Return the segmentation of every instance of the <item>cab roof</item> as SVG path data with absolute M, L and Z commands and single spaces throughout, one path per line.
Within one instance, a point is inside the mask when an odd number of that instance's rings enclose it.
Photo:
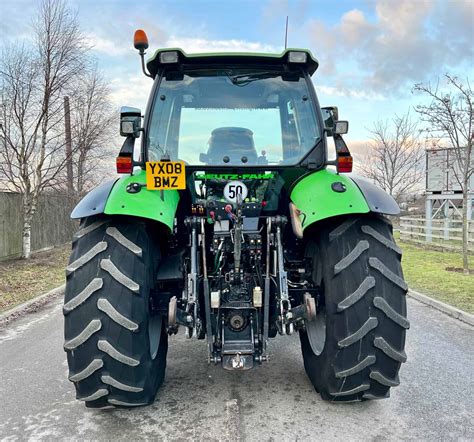
M 317 70 L 319 63 L 309 50 L 305 49 L 289 48 L 279 54 L 269 53 L 232 52 L 212 53 L 200 53 L 188 54 L 180 48 L 163 48 L 157 50 L 153 56 L 147 62 L 147 68 L 154 79 L 159 71 L 167 66 L 184 65 L 240 64 L 245 65 L 254 65 L 259 64 L 271 66 L 291 65 L 305 67 L 310 76 Z M 302 63 L 290 63 L 288 59 L 290 52 L 307 53 L 306 62 Z M 162 63 L 159 55 L 166 52 L 178 52 L 178 61 L 173 63 Z

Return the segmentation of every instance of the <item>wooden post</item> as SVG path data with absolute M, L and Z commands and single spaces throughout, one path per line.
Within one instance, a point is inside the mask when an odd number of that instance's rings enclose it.
M 425 220 L 426 242 L 432 242 L 432 200 L 427 196 L 426 200 L 425 215 Z
M 72 195 L 74 193 L 73 172 L 72 149 L 71 126 L 70 106 L 69 101 L 69 97 L 65 95 L 64 100 L 65 129 L 66 155 L 66 162 L 67 184 L 67 190 L 69 195 Z
M 444 240 L 449 240 L 449 230 L 450 226 L 449 211 L 450 206 L 449 208 L 450 201 L 448 200 L 444 200 Z

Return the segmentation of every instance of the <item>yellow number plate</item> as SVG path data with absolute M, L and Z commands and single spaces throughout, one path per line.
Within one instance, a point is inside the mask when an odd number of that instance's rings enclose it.
M 172 189 L 176 190 L 185 189 L 186 187 L 185 162 L 181 161 L 163 161 L 159 162 L 146 162 L 146 181 L 148 190 L 168 190 Z

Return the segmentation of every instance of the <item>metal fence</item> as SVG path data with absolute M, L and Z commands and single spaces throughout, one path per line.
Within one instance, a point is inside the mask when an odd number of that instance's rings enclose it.
M 65 195 L 49 194 L 40 197 L 37 211 L 32 221 L 31 244 L 33 252 L 68 242 L 77 228 L 77 223 L 69 218 L 70 214 L 75 203 L 73 199 Z M 22 204 L 22 195 L 17 193 L 10 193 L 0 192 L 0 261 L 21 256 L 22 248 L 22 229 L 23 225 Z
M 462 250 L 462 220 L 446 218 L 444 219 L 435 219 L 431 220 L 431 225 L 427 224 L 424 217 L 407 217 L 400 217 L 399 231 L 400 229 L 400 239 L 426 245 L 431 245 L 440 247 L 447 250 L 458 251 Z M 474 221 L 469 221 L 469 232 L 468 236 L 469 242 L 469 251 L 474 253 Z

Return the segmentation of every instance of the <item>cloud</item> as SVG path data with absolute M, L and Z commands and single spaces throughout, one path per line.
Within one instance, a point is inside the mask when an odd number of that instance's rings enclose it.
M 337 87 L 322 85 L 316 85 L 316 90 L 320 93 L 335 97 L 345 97 L 354 98 L 373 101 L 373 100 L 380 101 L 386 99 L 382 94 L 372 91 L 352 89 L 345 87 L 337 88 Z
M 122 17 L 118 17 L 116 20 L 104 22 L 99 26 L 93 26 L 94 31 L 85 32 L 84 36 L 87 44 L 91 46 L 93 51 L 101 55 L 103 54 L 114 57 L 120 57 L 135 51 L 133 44 L 133 38 L 135 30 L 140 27 L 145 29 L 151 46 L 158 47 L 166 46 L 166 40 L 169 38 L 167 32 L 161 27 L 150 21 L 141 19 L 132 20 L 126 20 Z
M 251 42 L 243 40 L 229 39 L 231 40 L 211 40 L 203 38 L 191 38 L 172 36 L 166 41 L 166 47 L 178 47 L 189 53 L 208 52 L 280 52 L 277 48 L 271 45 L 258 42 Z
M 196 38 L 182 37 L 173 35 L 162 40 L 163 37 L 157 39 L 152 37 L 152 33 L 148 33 L 150 41 L 154 47 L 169 47 L 167 48 L 179 47 L 188 53 L 211 52 L 279 52 L 282 50 L 273 45 L 236 39 L 222 40 L 214 40 L 203 38 Z M 120 57 L 135 51 L 130 40 L 122 41 L 105 37 L 92 32 L 85 35 L 85 42 L 96 52 L 102 53 L 114 57 Z M 153 50 L 149 51 L 150 55 Z
M 355 46 L 366 42 L 374 34 L 375 26 L 369 23 L 364 15 L 361 11 L 354 9 L 344 14 L 341 19 L 340 25 L 340 29 L 343 40 L 349 44 Z
M 398 94 L 411 89 L 413 83 L 423 81 L 446 70 L 459 68 L 468 65 L 472 67 L 474 30 L 472 23 L 474 15 L 474 2 L 470 0 L 444 1 L 416 0 L 377 0 L 375 4 L 374 17 L 370 17 L 360 10 L 354 9 L 343 14 L 337 24 L 329 25 L 317 20 L 309 21 L 307 26 L 321 60 L 322 74 L 333 75 L 333 80 L 368 90 L 383 94 Z
M 123 105 L 127 105 L 140 108 L 144 112 L 150 91 L 153 83 L 151 79 L 143 75 L 140 71 L 137 64 L 137 74 L 126 75 L 126 76 L 119 78 L 114 78 L 110 83 L 111 93 L 110 98 L 114 106 L 118 108 Z
M 133 48 L 130 42 L 124 43 L 115 41 L 109 38 L 107 38 L 96 33 L 90 32 L 85 34 L 84 38 L 86 45 L 90 47 L 95 52 L 106 54 L 110 56 L 122 56 L 129 53 Z

